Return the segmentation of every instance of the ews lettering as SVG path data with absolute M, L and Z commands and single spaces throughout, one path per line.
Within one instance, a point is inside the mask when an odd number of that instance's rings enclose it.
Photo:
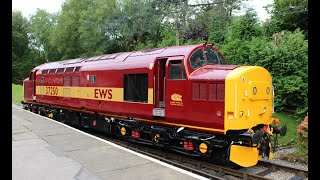
M 108 98 L 108 99 L 112 99 L 112 89 L 94 89 L 94 97 L 97 98 L 105 99 Z

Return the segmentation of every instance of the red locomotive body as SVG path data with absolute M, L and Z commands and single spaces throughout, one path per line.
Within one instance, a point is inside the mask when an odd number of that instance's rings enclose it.
M 270 127 L 270 132 L 285 134 L 285 127 L 272 127 L 272 109 L 271 105 L 273 98 L 272 93 L 263 94 L 242 102 L 237 95 L 238 91 L 233 88 L 238 86 L 237 78 L 242 80 L 247 77 L 248 83 L 245 87 L 251 87 L 253 83 L 259 88 L 272 88 L 271 78 L 265 69 L 253 69 L 227 64 L 221 53 L 213 45 L 203 44 L 197 45 L 171 47 L 132 52 L 119 53 L 48 63 L 38 66 L 31 71 L 29 78 L 24 81 L 24 100 L 25 108 L 46 116 L 68 123 L 96 129 L 128 138 L 132 140 L 163 146 L 189 154 L 204 155 L 222 154 L 221 156 L 243 166 L 253 166 L 264 152 L 271 159 L 272 151 L 265 152 L 258 149 L 258 154 L 247 154 L 253 156 L 249 162 L 242 163 L 237 151 L 252 151 L 248 149 L 239 149 L 235 144 L 233 150 L 229 152 L 233 142 L 240 141 L 250 141 L 245 147 L 254 147 L 258 144 L 266 132 L 261 132 L 261 127 L 266 126 Z M 245 122 L 237 128 L 238 121 L 242 120 L 242 114 L 248 110 L 248 120 L 251 112 L 260 118 L 250 123 Z M 251 106 L 260 106 L 268 112 L 262 115 Z M 244 108 L 237 120 L 238 107 L 239 103 L 243 103 Z M 192 149 L 188 149 L 182 144 L 193 142 Z M 226 101 L 227 93 L 230 93 L 233 99 Z M 259 78 L 255 79 L 253 72 L 259 73 Z M 271 150 L 269 143 L 264 145 Z M 258 138 L 259 142 L 254 142 L 254 138 Z M 225 157 L 229 153 L 230 157 Z

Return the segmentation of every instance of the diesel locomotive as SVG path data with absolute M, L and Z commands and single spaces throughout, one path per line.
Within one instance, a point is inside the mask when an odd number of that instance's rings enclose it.
M 218 158 L 230 161 L 244 167 L 256 165 L 261 158 L 272 159 L 276 150 L 278 135 L 283 136 L 287 133 L 287 126 L 279 126 L 279 119 L 273 118 L 274 106 L 274 92 L 271 75 L 265 68 L 257 66 L 228 65 L 223 55 L 214 45 L 205 43 L 194 45 L 169 47 L 101 55 L 87 58 L 79 58 L 42 64 L 34 68 L 23 82 L 24 96 L 22 102 L 25 109 L 57 120 L 61 122 L 94 130 L 118 136 L 127 141 L 151 145 L 168 149 L 192 156 L 198 156 L 206 158 Z

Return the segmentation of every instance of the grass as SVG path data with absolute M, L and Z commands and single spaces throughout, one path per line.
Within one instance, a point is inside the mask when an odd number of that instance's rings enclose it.
M 298 143 L 297 142 L 297 128 L 298 124 L 304 119 L 299 119 L 295 118 L 292 114 L 284 112 L 277 112 L 273 114 L 274 119 L 275 118 L 279 118 L 280 122 L 279 123 L 280 126 L 286 124 L 287 126 L 287 133 L 286 135 L 282 137 L 283 136 L 278 135 L 279 139 L 279 144 L 283 144 L 288 142 L 293 139 L 294 144 Z
M 12 84 L 12 98 L 13 102 L 18 103 L 16 104 L 20 104 L 23 96 L 23 86 L 21 85 Z

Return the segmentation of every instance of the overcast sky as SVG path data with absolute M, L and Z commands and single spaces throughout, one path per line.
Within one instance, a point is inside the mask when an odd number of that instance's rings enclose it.
M 37 8 L 46 10 L 48 12 L 52 13 L 57 12 L 61 10 L 61 6 L 65 0 L 12 0 L 12 9 L 21 11 L 23 15 L 24 16 L 28 18 L 33 14 L 35 13 Z M 257 13 L 260 20 L 263 21 L 267 18 L 269 18 L 269 16 L 263 7 L 264 6 L 268 5 L 273 3 L 273 0 L 249 0 L 245 3 L 247 7 L 251 7 L 256 10 Z

